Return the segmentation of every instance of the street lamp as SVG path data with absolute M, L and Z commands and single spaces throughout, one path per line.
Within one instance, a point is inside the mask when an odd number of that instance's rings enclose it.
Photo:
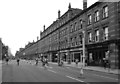
M 83 40 L 83 47 L 82 45 L 83 49 L 83 56 L 82 57 L 83 59 L 82 63 L 84 68 L 85 64 L 85 31 L 83 29 L 83 33 L 82 31 L 83 35 L 82 42 Z

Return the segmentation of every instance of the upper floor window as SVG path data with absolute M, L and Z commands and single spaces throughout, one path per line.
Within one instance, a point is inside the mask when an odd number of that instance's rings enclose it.
M 99 19 L 99 13 L 98 9 L 95 13 L 95 21 L 96 23 Z
M 88 34 L 88 41 L 89 43 L 92 42 L 92 33 L 90 31 Z
M 104 30 L 104 35 L 103 36 L 104 40 L 108 40 L 108 27 L 105 27 Z
M 88 24 L 89 26 L 92 22 L 92 18 L 91 14 L 89 15 L 88 16 Z
M 72 25 L 70 25 L 70 32 L 72 32 Z
M 79 39 L 81 45 L 82 43 L 82 35 L 79 35 Z
M 83 23 L 81 19 L 80 22 L 80 26 L 81 30 L 83 26 L 82 23 Z
M 109 17 L 108 16 L 108 6 L 104 6 L 103 9 L 103 18 Z
M 75 32 L 77 29 L 77 22 L 75 22 L 74 26 Z
M 99 40 L 99 30 L 96 30 L 95 33 L 95 42 L 98 42 Z

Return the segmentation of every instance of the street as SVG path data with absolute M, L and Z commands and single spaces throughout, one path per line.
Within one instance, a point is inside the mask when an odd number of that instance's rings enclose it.
M 22 60 L 21 59 L 20 64 L 18 67 L 16 60 L 11 60 L 8 65 L 4 63 L 3 65 L 2 63 L 2 82 L 79 82 L 87 84 L 91 84 L 95 82 L 103 82 L 107 83 L 112 82 L 112 84 L 116 82 L 118 82 L 118 76 L 114 74 L 110 74 L 102 72 L 92 71 L 88 70 L 84 70 L 84 72 L 83 76 L 80 76 L 80 70 L 78 68 L 70 67 L 65 67 L 67 66 L 60 67 L 56 64 L 50 63 L 48 67 L 46 68 L 42 67 L 41 61 L 38 66 L 35 65 L 35 61 L 28 61 Z

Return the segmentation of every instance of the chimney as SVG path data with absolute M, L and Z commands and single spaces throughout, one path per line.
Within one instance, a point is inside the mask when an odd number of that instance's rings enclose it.
M 71 3 L 69 3 L 68 9 L 71 9 Z
M 39 38 L 37 35 L 37 40 L 38 42 Z
M 45 32 L 45 25 L 43 27 Z
M 87 9 L 87 0 L 83 0 L 83 10 Z
M 60 14 L 60 9 L 58 12 L 58 19 L 59 19 L 61 15 Z

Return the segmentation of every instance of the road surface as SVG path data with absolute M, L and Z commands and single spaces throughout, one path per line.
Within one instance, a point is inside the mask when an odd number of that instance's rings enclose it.
M 79 82 L 87 84 L 91 84 L 95 82 L 104 82 L 105 84 L 110 82 L 115 83 L 119 82 L 118 81 L 118 75 L 105 73 L 101 72 L 86 70 L 84 70 L 84 75 L 82 76 L 80 76 L 80 70 L 78 68 L 68 67 L 60 67 L 55 64 L 51 64 L 46 68 L 42 67 L 42 65 L 40 62 L 38 66 L 35 66 L 35 61 L 28 61 L 22 60 L 21 59 L 20 64 L 21 65 L 17 66 L 16 60 L 11 60 L 13 61 L 10 61 L 8 65 L 4 64 L 2 64 L 2 82 Z

